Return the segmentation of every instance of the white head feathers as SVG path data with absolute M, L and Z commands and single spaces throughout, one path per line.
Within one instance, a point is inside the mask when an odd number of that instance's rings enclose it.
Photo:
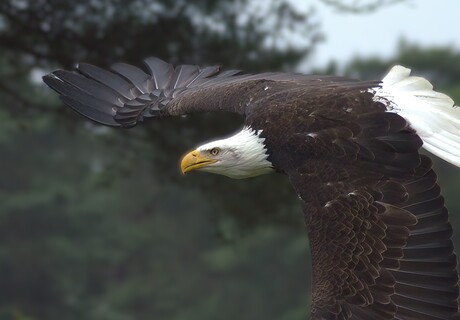
M 199 170 L 224 175 L 232 178 L 239 179 L 247 178 L 269 173 L 274 171 L 271 164 L 267 159 L 268 157 L 267 150 L 264 143 L 265 138 L 259 137 L 263 130 L 254 130 L 249 127 L 244 127 L 241 131 L 231 137 L 219 140 L 213 141 L 198 147 L 197 150 L 201 153 L 208 152 L 216 148 L 218 153 L 214 158 L 218 161 L 199 169 Z

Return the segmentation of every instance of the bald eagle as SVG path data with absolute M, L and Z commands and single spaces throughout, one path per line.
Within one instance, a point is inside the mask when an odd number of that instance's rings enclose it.
M 426 79 L 410 75 L 410 70 L 401 66 L 394 66 L 382 81 L 361 81 L 342 77 L 279 73 L 245 74 L 237 70 L 221 71 L 219 67 L 174 66 L 156 58 L 147 58 L 145 70 L 123 63 L 114 64 L 109 71 L 84 63 L 79 64 L 74 71 L 57 70 L 44 77 L 44 82 L 58 93 L 63 102 L 87 118 L 109 126 L 131 127 L 142 121 L 161 117 L 178 116 L 196 112 L 228 112 L 242 115 L 246 118 L 242 130 L 235 135 L 204 144 L 187 154 L 180 163 L 183 173 L 200 170 L 240 179 L 276 172 L 286 175 L 299 198 L 304 214 L 310 242 L 312 261 L 312 296 L 311 319 L 376 319 L 451 319 L 459 317 L 457 260 L 453 251 L 452 230 L 430 158 L 419 153 L 421 147 L 460 167 L 460 112 L 449 97 L 435 91 Z

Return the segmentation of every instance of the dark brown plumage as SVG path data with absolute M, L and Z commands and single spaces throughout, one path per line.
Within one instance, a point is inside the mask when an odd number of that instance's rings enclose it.
M 46 84 L 58 92 L 63 102 L 90 119 L 111 126 L 133 126 L 139 121 L 160 116 L 175 116 L 195 112 L 234 112 L 246 116 L 245 125 L 262 132 L 270 161 L 275 168 L 288 176 L 302 204 L 310 240 L 313 268 L 312 301 L 311 319 L 377 319 L 452 319 L 458 316 L 458 277 L 447 211 L 429 158 L 419 153 L 422 141 L 407 120 L 389 111 L 389 103 L 374 101 L 374 94 L 367 89 L 379 86 L 380 81 L 363 82 L 345 78 L 279 73 L 244 75 L 237 71 L 220 72 L 218 67 L 199 68 L 194 66 L 182 66 L 175 68 L 157 58 L 146 59 L 148 73 L 127 64 L 114 64 L 112 73 L 87 64 L 80 64 L 75 72 L 58 70 L 43 78 Z

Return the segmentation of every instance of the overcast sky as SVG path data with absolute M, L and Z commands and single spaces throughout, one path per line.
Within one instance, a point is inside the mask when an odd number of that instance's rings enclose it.
M 376 55 L 382 57 L 390 57 L 396 52 L 398 43 L 403 36 L 410 43 L 416 43 L 424 46 L 441 45 L 452 46 L 460 50 L 460 0 L 410 0 L 406 2 L 383 8 L 374 13 L 358 14 L 345 14 L 341 12 L 337 12 L 332 8 L 317 1 L 314 2 L 317 9 L 317 15 L 321 22 L 322 29 L 326 37 L 325 41 L 319 45 L 315 54 L 309 65 L 319 67 L 326 65 L 331 60 L 346 62 L 356 55 L 363 56 Z

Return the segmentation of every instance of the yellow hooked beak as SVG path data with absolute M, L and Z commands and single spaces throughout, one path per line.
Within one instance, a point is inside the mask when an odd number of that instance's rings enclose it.
M 199 151 L 195 150 L 187 154 L 182 158 L 181 165 L 181 170 L 183 174 L 184 174 L 190 171 L 204 167 L 209 164 L 217 162 L 217 160 L 202 155 Z

